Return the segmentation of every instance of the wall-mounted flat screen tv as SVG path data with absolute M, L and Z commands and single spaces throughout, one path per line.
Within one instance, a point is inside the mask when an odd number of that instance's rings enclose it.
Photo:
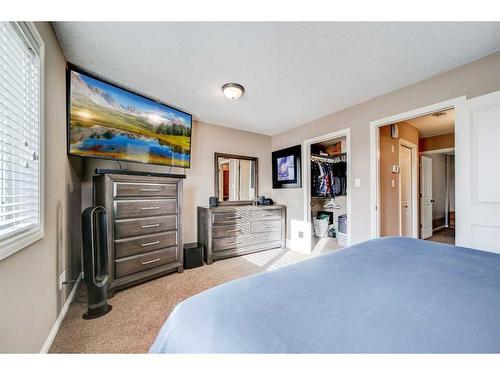
M 70 155 L 163 165 L 167 166 L 189 168 L 190 162 L 192 115 L 147 98 L 96 78 L 74 67 L 69 67 L 68 73 L 68 154 Z

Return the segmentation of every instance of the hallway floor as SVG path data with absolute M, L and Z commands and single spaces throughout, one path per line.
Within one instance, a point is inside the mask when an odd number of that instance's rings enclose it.
M 455 244 L 455 229 L 449 228 L 444 228 L 434 232 L 432 236 L 426 239 L 426 240 L 430 241 L 443 243 L 453 245 Z

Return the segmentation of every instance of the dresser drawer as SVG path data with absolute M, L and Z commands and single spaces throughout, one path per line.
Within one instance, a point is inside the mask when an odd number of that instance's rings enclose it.
M 259 221 L 255 221 L 251 223 L 251 232 L 254 233 L 272 232 L 277 231 L 281 231 L 282 227 L 282 225 L 281 220 L 261 220 Z
M 222 238 L 214 239 L 212 240 L 213 244 L 213 252 L 219 251 L 236 248 L 243 247 L 251 243 L 251 235 L 242 235 L 242 236 L 238 236 Z
M 113 186 L 113 197 L 136 197 L 177 197 L 177 184 L 154 183 L 140 182 L 115 182 Z
M 259 243 L 263 243 L 271 241 L 277 241 L 281 239 L 281 231 L 275 231 L 273 232 L 253 233 L 251 237 L 252 243 L 254 244 Z
M 162 265 L 173 262 L 177 260 L 177 246 L 163 249 L 143 254 L 115 260 L 115 278 L 119 278 L 134 273 L 142 271 Z
M 177 231 L 171 231 L 162 233 L 141 236 L 115 240 L 115 258 L 121 258 L 144 253 L 159 249 L 177 245 Z
M 282 211 L 279 209 L 264 209 L 260 210 L 254 211 L 252 213 L 252 221 L 263 220 L 274 220 L 281 219 L 282 215 Z
M 247 246 L 236 249 L 231 249 L 215 252 L 213 254 L 213 259 L 216 260 L 222 259 L 230 257 L 253 253 L 260 251 L 281 248 L 282 244 L 282 241 L 270 241 L 272 242 L 258 243 L 252 244 Z
M 157 199 L 153 200 L 116 200 L 113 202 L 115 215 L 116 220 L 117 219 L 136 217 L 142 217 L 166 215 L 177 213 L 177 199 Z
M 161 232 L 177 229 L 177 215 L 172 215 L 170 216 L 165 216 L 145 218 L 116 220 L 114 224 L 114 235 L 115 239 Z
M 232 212 L 222 212 L 214 213 L 213 216 L 213 223 L 216 224 L 229 224 L 242 222 L 246 222 L 250 221 L 250 216 L 251 216 L 249 212 L 239 212 L 236 211 Z
M 247 235 L 251 233 L 250 228 L 250 222 L 241 222 L 243 223 L 232 224 L 220 225 L 216 225 L 212 227 L 212 237 L 215 238 L 225 237 L 229 237 L 237 235 Z

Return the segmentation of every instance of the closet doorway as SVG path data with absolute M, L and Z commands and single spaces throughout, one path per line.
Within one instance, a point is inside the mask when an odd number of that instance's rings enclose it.
M 351 244 L 351 224 L 350 163 L 350 129 L 344 129 L 339 131 L 330 133 L 303 141 L 302 155 L 303 159 L 304 193 L 304 220 L 306 227 L 310 229 L 310 233 L 304 232 L 305 242 L 309 244 L 309 251 L 316 253 L 322 253 L 337 250 Z M 325 229 L 325 221 L 329 223 Z

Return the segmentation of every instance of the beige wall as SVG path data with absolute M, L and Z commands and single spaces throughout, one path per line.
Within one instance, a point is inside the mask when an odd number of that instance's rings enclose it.
M 214 195 L 214 153 L 218 152 L 257 157 L 258 161 L 258 181 L 259 195 L 271 196 L 271 137 L 257 134 L 194 121 L 193 125 L 192 152 L 191 168 L 186 170 L 187 177 L 184 181 L 183 225 L 184 239 L 186 243 L 197 241 L 196 206 L 208 206 L 208 198 Z M 92 204 L 91 178 L 96 167 L 102 167 L 118 169 L 118 163 L 111 161 L 92 159 L 83 159 L 82 194 L 82 210 Z M 125 169 L 159 172 L 167 173 L 169 168 L 159 166 L 134 163 L 121 163 Z M 172 169 L 172 173 L 182 173 L 183 169 Z
M 352 195 L 352 228 L 352 237 L 353 243 L 370 239 L 370 137 L 369 122 L 467 94 L 468 98 L 500 90 L 500 52 L 489 56 L 431 78 L 321 118 L 272 137 L 272 149 L 276 150 L 301 143 L 303 140 L 345 128 L 351 128 L 351 178 L 350 183 Z M 303 221 L 303 189 L 274 189 L 273 194 L 273 199 L 288 206 L 287 217 L 289 223 L 293 220 L 298 222 Z M 361 186 L 357 188 L 353 187 L 354 178 L 360 178 Z M 290 239 L 290 229 L 286 236 Z
M 380 148 L 380 199 L 381 221 L 381 236 L 399 236 L 400 221 L 399 192 L 400 192 L 399 175 L 392 173 L 392 165 L 399 165 L 399 139 L 403 139 L 416 145 L 418 156 L 418 151 L 419 132 L 415 127 L 405 122 L 398 123 L 399 133 L 399 138 L 393 139 L 391 136 L 391 125 L 380 127 L 380 136 L 379 140 Z M 392 180 L 394 180 L 394 187 L 392 187 Z
M 36 25 L 45 43 L 46 52 L 45 71 L 45 205 L 45 237 L 0 262 L 0 352 L 39 352 L 47 337 L 69 293 L 71 286 L 66 286 L 61 293 L 58 288 L 58 275 L 66 269 L 68 279 L 76 278 L 80 272 L 80 202 L 79 161 L 70 163 L 66 156 L 65 60 L 49 23 L 36 23 Z

